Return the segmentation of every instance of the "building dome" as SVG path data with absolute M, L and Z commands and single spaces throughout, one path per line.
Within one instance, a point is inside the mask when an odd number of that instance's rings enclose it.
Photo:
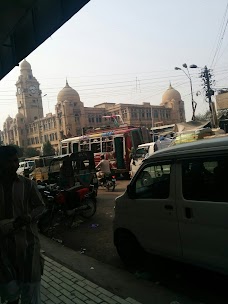
M 12 121 L 13 120 L 9 114 L 6 120 L 8 122 Z
M 21 70 L 25 70 L 26 69 L 27 70 L 31 70 L 31 65 L 25 60 L 27 59 L 24 59 L 20 66 Z
M 66 85 L 58 94 L 57 99 L 58 103 L 63 102 L 67 100 L 67 101 L 80 102 L 80 97 L 76 90 L 75 90 L 69 86 L 68 82 L 66 80 Z
M 176 101 L 181 101 L 181 97 L 180 93 L 171 86 L 171 83 L 169 87 L 167 90 L 166 90 L 162 97 L 162 103 L 160 104 L 164 104 L 168 102 L 173 100 Z
M 24 118 L 24 115 L 20 113 L 17 113 L 16 116 L 17 119 Z

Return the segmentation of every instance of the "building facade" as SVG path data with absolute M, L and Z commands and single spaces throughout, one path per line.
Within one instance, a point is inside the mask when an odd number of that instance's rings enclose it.
M 216 107 L 218 111 L 221 110 L 227 110 L 228 108 L 228 89 L 223 89 L 218 92 L 218 95 L 216 95 Z
M 31 66 L 25 59 L 20 66 L 20 75 L 16 83 L 16 93 L 18 112 L 15 118 L 9 116 L 4 123 L 1 133 L 1 140 L 5 144 L 14 144 L 26 148 L 34 148 L 40 150 L 43 143 L 49 141 L 58 153 L 59 144 L 62 139 L 73 136 L 78 136 L 84 134 L 85 130 L 89 128 L 98 128 L 104 126 L 107 122 L 105 116 L 110 116 L 119 115 L 123 120 L 125 124 L 136 126 L 145 126 L 149 128 L 153 127 L 181 122 L 185 122 L 185 116 L 184 103 L 179 92 L 174 89 L 171 84 L 162 97 L 162 101 L 160 105 L 152 105 L 147 102 L 140 104 L 128 104 L 102 103 L 92 107 L 85 107 L 77 91 L 70 87 L 67 81 L 65 86 L 58 94 L 54 114 L 48 113 L 44 117 L 42 99 L 42 93 L 39 83 L 33 75 Z

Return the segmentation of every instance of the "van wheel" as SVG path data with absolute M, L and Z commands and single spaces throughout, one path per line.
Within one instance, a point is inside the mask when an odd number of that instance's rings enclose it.
M 115 233 L 115 245 L 118 253 L 121 259 L 128 268 L 138 269 L 139 267 L 143 266 L 145 252 L 142 248 L 137 240 L 134 235 L 129 232 L 125 230 L 122 230 Z

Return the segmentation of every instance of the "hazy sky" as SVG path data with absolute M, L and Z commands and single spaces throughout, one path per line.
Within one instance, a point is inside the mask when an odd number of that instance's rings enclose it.
M 210 66 L 217 46 L 219 33 L 226 8 L 227 0 L 159 0 L 91 0 L 88 4 L 31 54 L 27 57 L 27 61 L 32 65 L 33 74 L 40 83 L 43 95 L 48 94 L 43 98 L 44 112 L 54 111 L 58 92 L 65 86 L 66 76 L 70 86 L 77 90 L 85 106 L 92 106 L 101 102 L 136 103 L 150 102 L 152 104 L 160 104 L 162 95 L 171 82 L 173 87 L 179 91 L 184 101 L 187 119 L 191 119 L 191 103 L 189 79 L 180 71 L 175 71 L 174 66 L 180 66 L 185 62 L 189 65 L 193 63 L 201 67 Z M 17 113 L 16 90 L 15 84 L 20 73 L 19 67 L 15 67 L 0 83 L 0 128 L 9 114 L 13 116 Z M 221 49 L 213 66 L 214 70 L 215 88 L 228 87 L 228 28 L 224 35 Z M 203 113 L 209 108 L 202 95 L 196 97 L 195 92 L 202 91 L 201 82 L 198 76 L 201 69 L 195 69 L 191 71 L 195 99 L 198 104 L 197 113 Z

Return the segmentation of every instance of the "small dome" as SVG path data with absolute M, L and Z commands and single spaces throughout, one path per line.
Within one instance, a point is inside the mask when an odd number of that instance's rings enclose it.
M 69 86 L 68 82 L 66 80 L 66 85 L 58 94 L 57 99 L 58 103 L 67 101 L 80 102 L 80 97 L 76 90 L 75 90 Z
M 8 123 L 8 121 L 12 121 L 13 120 L 10 116 L 9 114 L 6 120 Z
M 169 87 L 167 90 L 166 90 L 162 97 L 162 104 L 164 104 L 168 102 L 173 100 L 176 101 L 181 101 L 181 97 L 180 93 L 171 86 L 171 83 Z
M 16 116 L 17 119 L 22 118 L 24 118 L 24 115 L 20 113 L 17 113 Z
M 25 70 L 31 70 L 31 65 L 25 60 L 27 59 L 24 59 L 20 66 L 21 70 L 27 69 Z

